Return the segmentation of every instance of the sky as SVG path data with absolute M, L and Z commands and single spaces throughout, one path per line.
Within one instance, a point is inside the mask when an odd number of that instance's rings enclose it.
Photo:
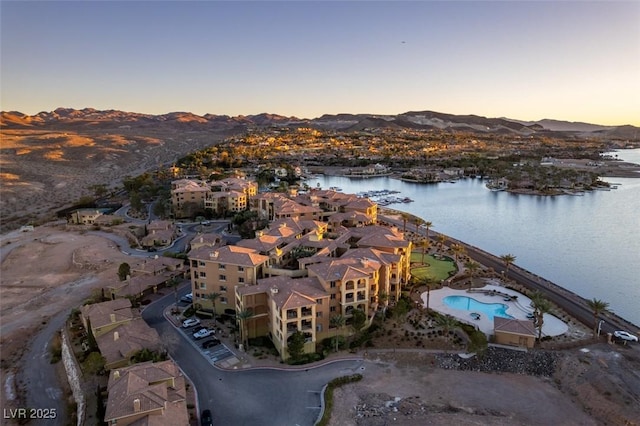
M 135 2 L 113 1 L 2 1 L 0 7 L 0 104 L 2 111 L 18 111 L 31 115 L 59 107 L 109 109 L 154 114 L 183 111 L 199 114 L 251 115 L 265 112 L 308 119 L 335 113 L 397 114 L 409 111 L 431 111 L 533 120 L 548 118 L 607 125 L 640 124 L 640 1 L 613 2 L 553 1 L 440 2 L 430 1 L 281 1 L 145 1 Z

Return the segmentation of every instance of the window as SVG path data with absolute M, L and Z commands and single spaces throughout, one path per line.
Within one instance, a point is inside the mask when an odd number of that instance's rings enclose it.
M 330 312 L 336 312 L 336 308 L 337 307 L 334 306 L 330 307 Z
M 335 300 L 336 298 L 336 294 L 331 294 L 330 297 L 331 300 Z
M 199 286 L 200 289 L 206 289 L 206 283 L 202 282 L 204 283 L 200 283 Z
M 199 272 L 199 277 L 204 278 L 206 277 L 206 272 L 202 271 Z
M 317 332 L 322 332 L 322 324 L 317 324 L 316 327 Z
M 316 299 L 316 304 L 322 304 L 322 300 L 324 299 Z
M 226 275 L 219 275 L 219 280 L 222 281 L 226 281 Z
M 221 304 L 226 304 L 228 303 L 228 299 L 225 297 L 221 296 L 219 299 Z
M 227 290 L 227 286 L 220 286 L 220 291 L 222 291 L 226 292 Z
M 218 264 L 219 269 L 223 270 L 227 268 L 226 267 L 225 264 Z
M 238 280 L 239 283 L 244 283 L 245 281 L 243 277 L 239 277 Z
M 320 312 L 316 312 L 316 318 L 322 318 L 322 314 L 324 313 Z
M 330 284 L 330 288 L 334 288 L 336 287 L 336 283 L 335 281 L 331 281 Z
M 206 263 L 203 261 L 199 261 L 198 264 L 200 266 L 206 266 Z
M 243 272 L 244 271 L 244 267 L 242 266 L 238 266 L 238 270 L 239 272 Z

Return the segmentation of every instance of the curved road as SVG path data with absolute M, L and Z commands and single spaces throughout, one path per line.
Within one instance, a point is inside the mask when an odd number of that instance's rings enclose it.
M 296 370 L 259 368 L 234 371 L 222 370 L 212 365 L 195 344 L 172 325 L 163 315 L 164 309 L 173 303 L 173 295 L 168 295 L 148 306 L 141 315 L 149 325 L 157 330 L 162 341 L 166 344 L 170 354 L 189 378 L 197 390 L 199 412 L 207 408 L 212 411 L 214 424 L 231 425 L 261 426 L 266 424 L 283 425 L 313 425 L 320 414 L 320 392 L 324 385 L 334 378 L 363 371 L 364 360 L 339 360 L 319 367 Z M 182 288 L 181 295 L 186 291 Z

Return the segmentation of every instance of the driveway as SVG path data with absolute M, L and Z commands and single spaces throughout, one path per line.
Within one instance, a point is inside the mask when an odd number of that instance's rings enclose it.
M 188 337 L 164 318 L 163 312 L 173 301 L 172 293 L 145 308 L 142 315 L 149 325 L 157 330 L 171 355 L 191 381 L 197 390 L 198 412 L 208 408 L 212 411 L 214 424 L 227 424 L 253 426 L 275 425 L 292 426 L 314 425 L 320 413 L 320 393 L 324 385 L 334 378 L 362 371 L 363 360 L 339 360 L 319 367 L 295 369 L 279 368 L 253 368 L 231 371 L 219 369 L 212 364 L 199 347 L 192 343 L 192 339 Z

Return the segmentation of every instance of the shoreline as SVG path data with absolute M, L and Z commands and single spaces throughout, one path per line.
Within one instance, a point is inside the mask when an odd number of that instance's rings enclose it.
M 529 276 L 529 281 L 539 283 L 541 291 L 551 293 L 557 296 L 556 300 L 560 300 L 569 303 L 577 303 L 585 305 L 587 301 L 584 297 L 549 280 L 515 264 L 512 264 L 509 269 L 510 274 L 517 270 L 518 274 Z M 497 262 L 503 263 L 500 257 L 486 251 L 481 248 L 475 246 L 464 242 L 445 234 L 429 229 L 429 239 L 436 238 L 441 235 L 445 236 L 448 242 L 461 245 L 467 250 L 467 256 L 471 257 L 470 253 L 479 254 L 493 259 Z M 610 324 L 614 323 L 618 326 L 622 326 L 617 329 L 630 331 L 635 334 L 640 332 L 640 326 L 627 319 L 616 314 L 611 310 L 606 310 L 599 315 L 606 317 Z M 395 209 L 384 207 L 380 207 L 379 212 L 379 216 L 399 216 L 402 214 L 408 215 L 413 218 L 423 219 L 410 213 Z M 586 322 L 574 316 L 574 318 L 590 328 L 593 327 L 593 314 Z M 525 283 L 514 280 L 525 287 L 535 290 Z M 553 301 L 561 308 L 567 310 L 563 304 Z M 421 229 L 420 236 L 424 230 L 426 237 L 426 230 Z M 399 217 L 397 220 L 402 221 Z

